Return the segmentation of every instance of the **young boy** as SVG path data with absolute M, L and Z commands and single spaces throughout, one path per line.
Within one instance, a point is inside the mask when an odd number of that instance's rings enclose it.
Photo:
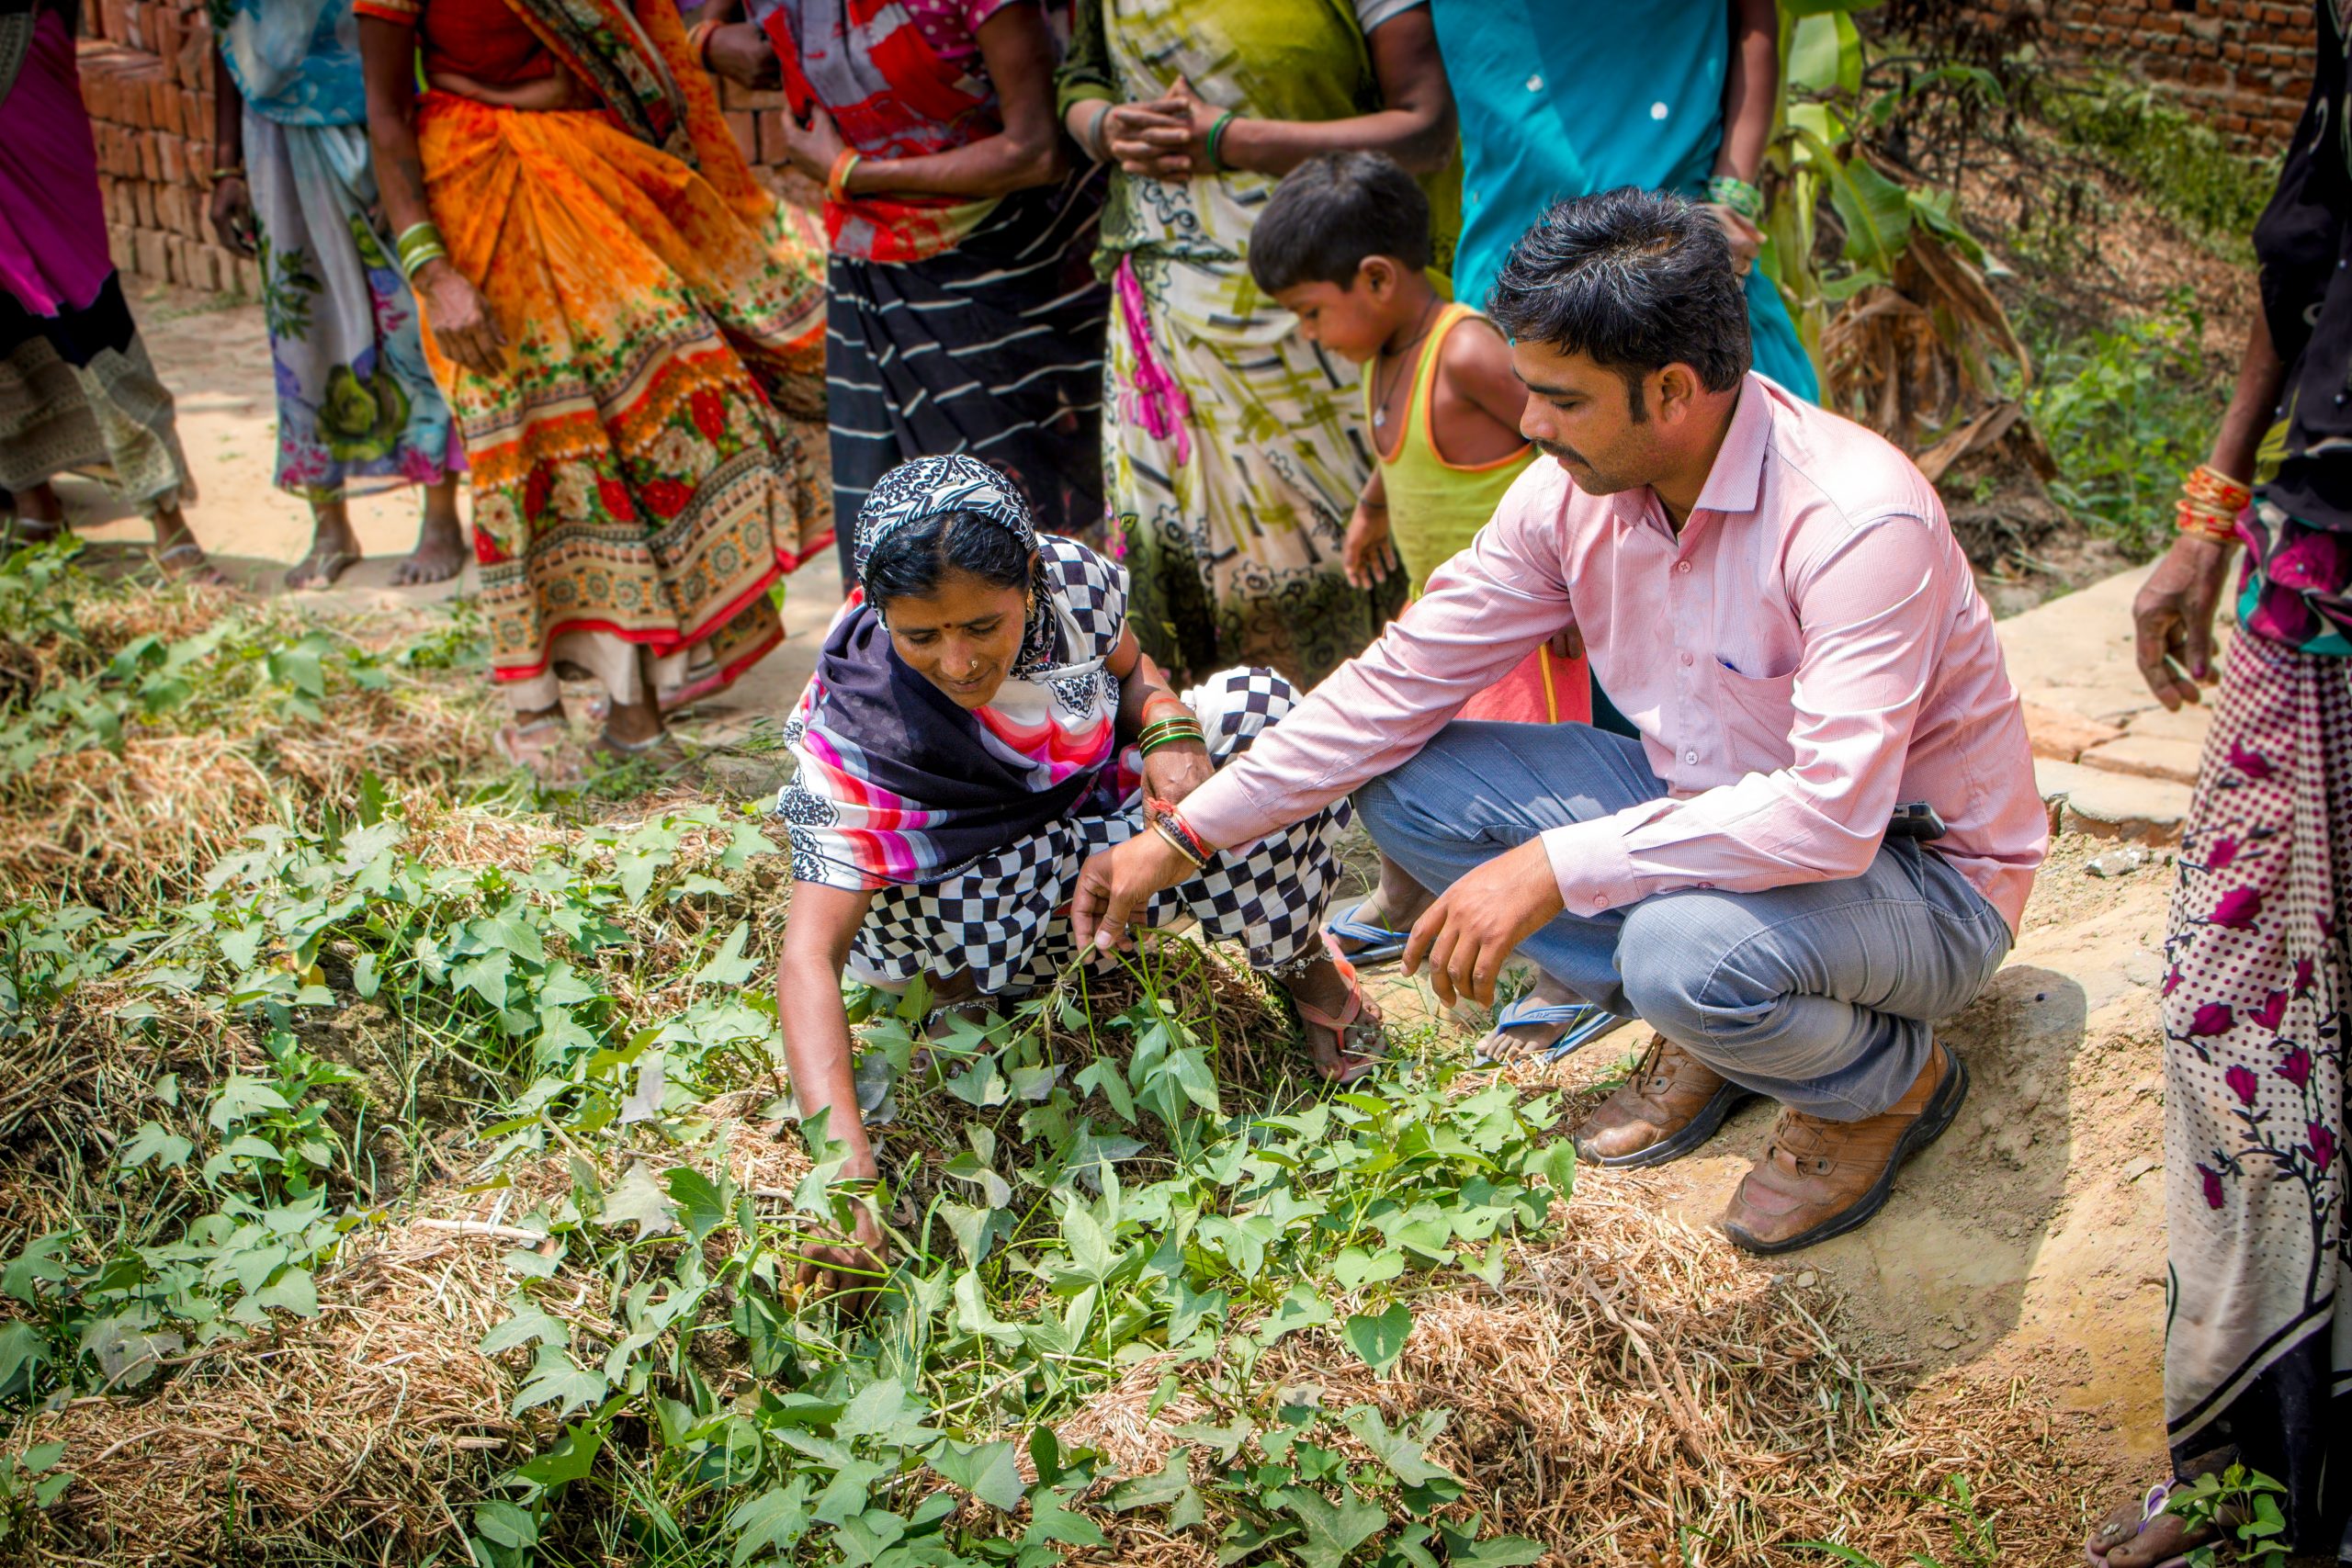
M 1352 151 L 1311 158 L 1281 180 L 1251 232 L 1248 262 L 1258 287 L 1297 317 L 1303 336 L 1365 368 L 1366 426 L 1378 464 L 1351 517 L 1344 546 L 1347 575 L 1358 587 L 1369 587 L 1400 566 L 1417 595 L 1438 567 L 1465 547 L 1536 453 L 1517 429 L 1526 393 L 1513 372 L 1507 343 L 1476 310 L 1444 299 L 1425 272 L 1431 255 L 1430 208 L 1413 178 L 1385 155 Z M 1589 719 L 1588 676 L 1571 628 L 1464 709 L 1462 717 L 1539 722 Z M 1392 958 L 1432 896 L 1384 855 L 1379 893 L 1330 927 L 1344 952 L 1361 963 Z M 1490 1060 L 1510 1060 L 1550 1047 L 1584 1020 L 1575 998 L 1545 977 L 1532 996 L 1502 1012 L 1480 1052 Z

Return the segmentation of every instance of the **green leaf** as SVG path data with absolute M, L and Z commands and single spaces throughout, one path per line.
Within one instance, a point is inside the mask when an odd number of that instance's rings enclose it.
M 1384 1248 L 1375 1255 L 1358 1246 L 1350 1246 L 1336 1256 L 1331 1266 L 1333 1278 L 1343 1291 L 1353 1292 L 1369 1283 L 1381 1282 L 1399 1277 L 1408 1267 L 1403 1253 L 1393 1248 Z
M 1018 1445 L 1012 1441 L 1001 1441 L 967 1448 L 947 1440 L 933 1450 L 925 1462 L 942 1477 L 995 1508 L 1009 1512 L 1018 1507 L 1025 1495 L 1025 1485 L 1018 1467 Z
M 853 1458 L 842 1465 L 822 1493 L 818 1495 L 811 1515 L 818 1522 L 839 1525 L 865 1510 L 872 1483 L 891 1472 L 889 1466 Z
M 1501 1535 L 1480 1542 L 1472 1539 L 1472 1532 L 1481 1521 L 1474 1516 L 1470 1530 L 1461 1530 L 1441 1522 L 1439 1529 L 1446 1545 L 1448 1560 L 1453 1568 L 1524 1568 L 1543 1561 L 1547 1549 L 1539 1542 L 1521 1536 Z
M 1406 1432 L 1390 1430 L 1376 1407 L 1367 1404 L 1351 1407 L 1342 1418 L 1342 1423 L 1405 1486 L 1422 1486 L 1436 1481 L 1455 1481 L 1451 1472 L 1427 1459 L 1425 1439 Z
M 1534 1164 L 1534 1170 L 1544 1178 L 1557 1198 L 1565 1199 L 1572 1196 L 1577 1158 L 1573 1140 L 1560 1136 L 1548 1145 Z
M 541 1345 L 532 1374 L 516 1396 L 512 1413 L 517 1414 L 543 1404 L 558 1403 L 558 1420 L 568 1418 L 574 1410 L 604 1399 L 610 1386 L 601 1372 L 578 1366 L 567 1352 L 552 1345 Z
M 34 1446 L 25 1450 L 18 1460 L 19 1467 L 28 1473 L 38 1474 L 48 1471 L 62 1458 L 67 1445 L 61 1440 Z
M 52 1361 L 46 1342 L 31 1325 L 16 1320 L 0 1327 L 0 1391 L 7 1390 L 20 1372 Z
M 1190 1450 L 1181 1449 L 1172 1453 L 1159 1471 L 1120 1483 L 1109 1495 L 1108 1504 L 1114 1511 L 1125 1512 L 1146 1507 L 1170 1506 L 1168 1526 L 1171 1530 L 1184 1529 L 1205 1520 L 1205 1508 L 1189 1472 Z
M 697 1245 L 729 1219 L 729 1201 L 718 1186 L 698 1171 L 682 1167 L 668 1171 L 666 1180 L 670 1194 L 680 1207 L 690 1239 Z
M 217 1091 L 207 1121 L 217 1131 L 225 1133 L 235 1123 L 263 1111 L 291 1110 L 290 1102 L 276 1089 L 259 1079 L 233 1073 Z
M 248 1299 L 254 1307 L 285 1310 L 305 1318 L 318 1316 L 320 1309 L 314 1280 L 308 1269 L 288 1268 L 272 1281 Z
M 1797 19 L 1792 27 L 1786 72 L 1789 86 L 1818 96 L 1836 93 L 1859 94 L 1862 82 L 1862 49 L 1860 32 L 1850 17 L 1840 12 L 1820 14 Z
M 126 1169 L 136 1168 L 153 1159 L 164 1168 L 182 1167 L 193 1152 L 193 1143 L 152 1121 L 141 1124 L 123 1145 L 118 1156 L 119 1165 Z
M 538 1342 L 568 1347 L 571 1336 L 569 1325 L 527 1301 L 510 1317 L 490 1327 L 476 1347 L 483 1355 L 493 1356 L 513 1348 Z
M 731 1560 L 734 1568 L 741 1568 L 752 1557 L 764 1551 L 786 1553 L 805 1533 L 810 1521 L 808 1504 L 811 1483 L 806 1473 L 795 1475 L 788 1486 L 773 1486 L 758 1495 L 738 1505 L 728 1516 L 725 1527 L 737 1536 Z
M 1330 1308 L 1306 1284 L 1294 1285 L 1274 1312 L 1259 1329 L 1255 1337 L 1260 1346 L 1270 1347 L 1285 1336 L 1300 1329 L 1329 1324 L 1335 1319 Z
M 1375 1374 L 1385 1376 L 1399 1358 L 1410 1335 L 1413 1320 L 1411 1311 L 1404 1302 L 1394 1302 L 1380 1314 L 1353 1314 L 1345 1321 L 1343 1337 Z
M 1831 202 L 1848 231 L 1843 257 L 1891 274 L 1896 259 L 1908 243 L 1913 211 L 1906 191 L 1861 158 L 1854 156 L 1837 165 L 1830 183 Z
M 679 1229 L 672 1200 L 656 1180 L 650 1163 L 640 1160 L 632 1165 L 620 1182 L 605 1193 L 598 1224 L 610 1230 L 631 1223 L 637 1225 L 639 1242 Z
M 529 1512 L 511 1502 L 494 1499 L 476 1505 L 475 1526 L 477 1533 L 493 1544 L 512 1550 L 519 1550 L 536 1545 L 538 1540 L 537 1523 Z
M 1305 1488 L 1288 1488 L 1278 1495 L 1284 1509 L 1299 1520 L 1304 1533 L 1295 1552 L 1302 1568 L 1338 1568 L 1355 1549 L 1373 1538 L 1390 1522 L 1387 1511 L 1351 1494 L 1337 1504 Z
M 695 974 L 694 979 L 698 982 L 726 988 L 735 988 L 743 986 L 761 967 L 758 959 L 744 955 L 749 935 L 748 922 L 739 920 L 722 943 L 719 951 Z

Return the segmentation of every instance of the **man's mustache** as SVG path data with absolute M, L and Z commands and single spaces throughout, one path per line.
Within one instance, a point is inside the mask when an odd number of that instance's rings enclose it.
M 1587 468 L 1591 467 L 1582 454 L 1570 447 L 1538 439 L 1532 442 L 1537 448 L 1547 456 L 1563 462 Z

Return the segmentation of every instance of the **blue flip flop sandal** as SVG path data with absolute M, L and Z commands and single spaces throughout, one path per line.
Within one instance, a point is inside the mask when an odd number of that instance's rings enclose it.
M 1539 1048 L 1538 1053 L 1545 1062 L 1556 1062 L 1624 1021 L 1618 1015 L 1587 1003 L 1541 1004 L 1525 996 L 1506 1005 L 1495 1014 L 1494 1028 L 1499 1030 L 1557 1025 L 1561 1031 L 1549 1044 Z M 1481 1052 L 1478 1058 L 1482 1065 L 1495 1065 Z
M 1329 921 L 1324 930 L 1331 939 L 1363 943 L 1357 951 L 1342 955 L 1359 969 L 1391 962 L 1400 957 L 1409 938 L 1409 932 L 1394 931 L 1356 918 L 1369 899 L 1360 903 L 1347 913 Z

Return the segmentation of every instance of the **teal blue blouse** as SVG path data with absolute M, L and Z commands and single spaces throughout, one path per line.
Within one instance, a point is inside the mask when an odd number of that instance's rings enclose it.
M 366 103 L 352 0 L 216 0 L 215 23 L 222 40 L 222 53 L 247 107 L 263 118 L 285 125 L 350 125 L 365 122 Z
M 1455 298 L 1481 305 L 1510 245 L 1555 200 L 1630 186 L 1702 197 L 1723 136 L 1722 104 L 1731 41 L 1727 0 L 1431 0 L 1430 12 L 1458 107 L 1464 164 L 1464 225 L 1454 267 Z M 1818 382 L 1775 286 L 1753 270 L 1746 281 L 1756 369 L 1808 400 L 1818 400 Z

